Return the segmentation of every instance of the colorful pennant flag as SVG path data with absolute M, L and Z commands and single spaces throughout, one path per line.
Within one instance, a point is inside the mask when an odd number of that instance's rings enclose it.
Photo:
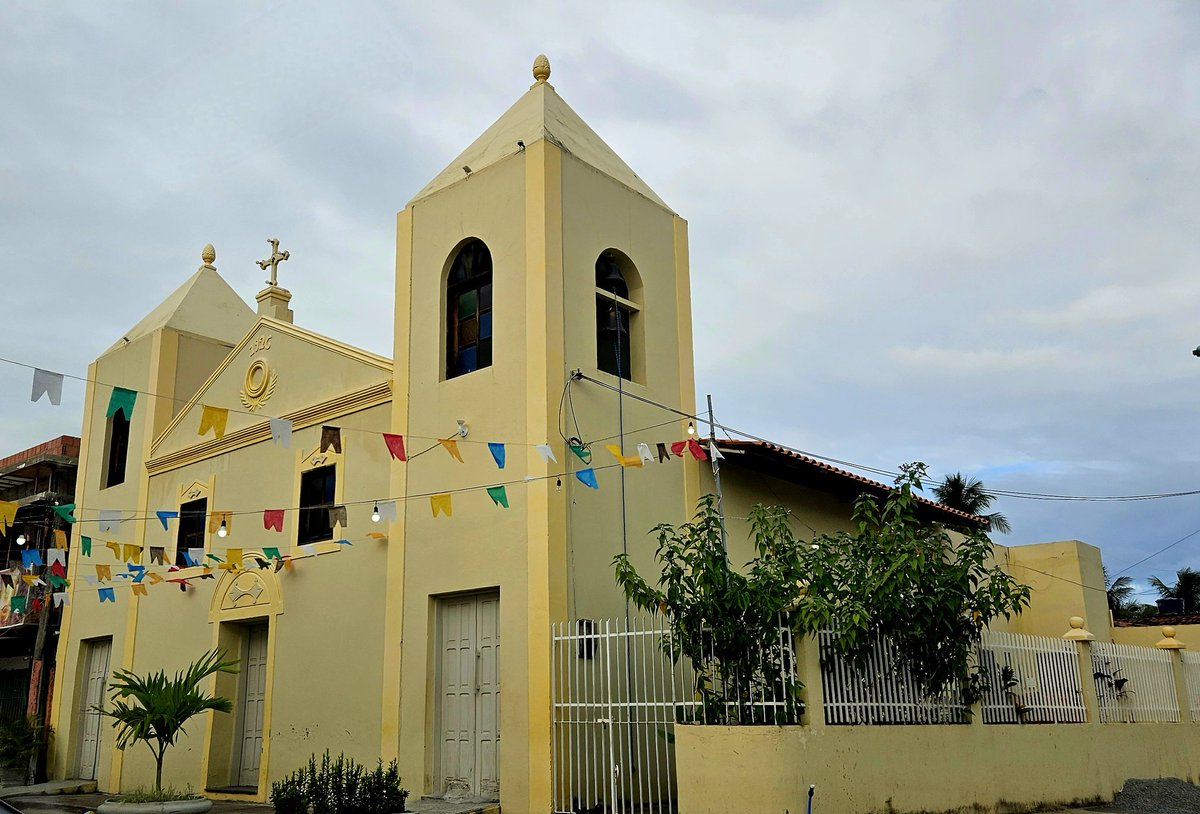
M 5 587 L 11 588 L 14 587 L 13 575 L 8 571 L 0 572 L 0 579 Z
M 610 444 L 605 446 L 608 450 L 617 460 L 623 467 L 642 467 L 643 463 L 640 455 L 624 456 L 619 446 Z
M 402 462 L 407 461 L 407 457 L 403 435 L 383 433 L 383 439 L 389 451 L 391 458 Z
M 165 557 L 165 547 L 161 546 L 150 546 L 150 557 L 152 564 L 164 565 Z
M 328 451 L 332 447 L 336 453 L 342 454 L 342 445 L 340 432 L 340 428 L 332 426 L 322 426 L 321 440 L 319 451 L 323 453 Z
M 122 520 L 121 518 L 122 512 L 119 510 L 100 510 L 98 530 L 102 533 L 119 533 Z
M 330 526 L 340 525 L 344 529 L 348 527 L 346 507 L 343 505 L 336 505 L 329 508 L 329 516 Z
M 353 544 L 350 540 L 346 539 L 340 539 L 335 541 L 336 544 L 340 546 L 353 546 Z
M 535 448 L 542 458 L 544 462 L 550 462 L 557 463 L 557 460 L 552 448 L 549 444 L 539 444 Z
M 687 446 L 688 442 L 685 440 L 672 443 L 670 448 L 673 455 L 677 457 L 683 457 L 684 450 Z
M 69 545 L 67 535 L 65 531 L 61 529 L 53 529 L 53 535 L 55 543 L 55 547 L 60 548 L 64 550 L 68 548 Z
M 397 518 L 397 506 L 396 501 L 390 500 L 385 501 L 378 501 L 376 505 L 380 518 L 395 522 Z
M 169 527 L 168 520 L 178 518 L 180 512 L 176 511 L 157 510 L 156 513 L 157 517 L 161 524 L 164 531 L 168 531 Z
M 9 602 L 10 608 L 13 613 L 24 613 L 26 609 L 27 599 L 25 595 L 12 596 Z
M 505 445 L 502 443 L 489 442 L 488 447 L 499 469 L 504 469 L 506 454 Z
M 305 554 L 309 556 L 316 556 L 317 552 L 315 544 L 302 544 L 300 547 Z
M 711 441 L 710 442 L 707 447 L 710 457 L 715 461 L 724 459 L 725 456 L 719 450 L 715 442 Z
M 649 463 L 654 461 L 654 456 L 647 443 L 638 443 L 637 448 L 637 452 L 640 458 L 643 463 Z
M 60 406 L 64 378 L 62 374 L 35 368 L 33 375 L 31 401 L 36 403 L 43 395 L 47 395 L 50 402 L 53 406 Z
M 131 585 L 133 595 L 145 596 L 148 595 L 148 588 L 144 583 L 136 582 Z
M 229 511 L 213 511 L 209 513 L 208 530 L 210 534 L 218 532 L 223 523 L 227 533 L 232 532 L 232 513 Z
M 133 411 L 135 404 L 137 395 L 136 391 L 120 387 L 114 387 L 110 399 L 106 414 L 107 419 L 113 417 L 117 411 L 122 411 L 126 421 L 131 420 Z
M 62 562 L 55 562 L 50 565 L 49 568 L 51 574 L 58 577 L 65 578 L 66 576 L 66 565 Z
M 495 505 L 499 505 L 506 509 L 510 507 L 509 506 L 505 485 L 491 486 L 486 489 L 488 495 L 492 500 Z
M 226 552 L 227 566 L 230 569 L 235 570 L 244 566 L 244 557 L 243 548 L 228 548 Z
M 55 588 L 63 588 L 68 586 L 69 582 L 64 576 L 52 574 L 49 579 L 51 586 Z
M 55 592 L 52 594 L 53 604 L 56 609 L 70 604 L 69 595 L 65 592 Z
M 704 449 L 696 439 L 688 439 L 687 444 L 689 451 L 696 460 L 700 461 L 707 460 L 708 457 Z
M 187 549 L 185 553 L 185 559 L 189 565 L 195 567 L 200 566 L 205 556 L 204 548 L 200 547 L 193 547 Z
M 141 546 L 133 544 L 124 544 L 122 548 L 122 560 L 126 562 L 140 562 L 143 550 Z
M 270 559 L 282 559 L 280 549 L 276 547 L 266 547 L 262 549 L 264 556 Z
M 121 561 L 121 544 L 116 542 L 109 542 L 105 544 L 112 553 L 116 561 Z
M 591 462 L 592 455 L 590 450 L 585 446 L 587 445 L 570 443 L 568 444 L 570 451 L 576 455 L 583 463 L 587 464 Z
M 111 566 L 104 564 L 95 564 L 96 578 L 100 581 L 107 581 L 111 580 Z
M 47 564 L 51 566 L 58 565 L 65 566 L 67 557 L 67 553 L 64 549 L 58 548 L 49 548 L 47 551 Z
M 273 529 L 277 532 L 282 532 L 284 519 L 284 509 L 269 509 L 264 511 L 263 518 L 264 529 L 269 530 Z
M 27 569 L 37 566 L 42 566 L 43 562 L 41 554 L 38 550 L 22 550 L 20 553 L 23 567 Z
M 14 523 L 19 504 L 11 501 L 0 501 L 0 521 L 6 529 L 12 528 Z
M 204 436 L 211 428 L 216 439 L 221 439 L 225 434 L 229 412 L 227 408 L 217 407 L 209 405 L 202 405 L 203 408 L 198 431 L 198 436 Z
M 439 442 L 453 458 L 457 460 L 461 463 L 465 463 L 458 449 L 457 439 L 449 438 L 451 439 L 439 439 Z
M 598 489 L 599 487 L 594 469 L 589 467 L 575 472 L 576 478 L 585 485 L 593 489 Z
M 61 519 L 65 522 L 73 524 L 77 522 L 75 517 L 73 516 L 73 512 L 76 507 L 75 503 L 52 506 L 52 511 Z
M 92 538 L 85 536 L 81 536 L 80 541 L 81 551 L 82 555 L 90 557 L 92 552 Z
M 452 495 L 447 493 L 430 496 L 430 500 L 431 510 L 434 517 L 438 516 L 440 512 L 444 513 L 447 517 L 451 517 L 453 513 L 452 504 Z
M 285 448 L 290 448 L 293 429 L 293 421 L 280 418 L 270 418 L 269 423 L 272 440 Z

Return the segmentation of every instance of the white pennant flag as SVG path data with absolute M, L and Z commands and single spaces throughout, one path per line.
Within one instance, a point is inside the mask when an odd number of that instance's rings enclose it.
M 654 461 L 654 457 L 650 450 L 648 443 L 639 443 L 637 446 L 637 451 L 640 456 L 642 461 L 651 463 Z
M 291 440 L 293 428 L 293 421 L 279 418 L 271 418 L 269 421 L 272 438 L 274 442 L 281 444 L 284 448 L 289 448 Z
M 121 510 L 99 510 L 99 532 L 119 533 L 121 521 Z
M 56 562 L 66 566 L 66 550 L 55 548 L 47 549 L 47 566 L 53 566 Z
M 304 544 L 299 547 L 309 556 L 314 556 L 317 554 L 316 547 L 314 544 Z
M 69 598 L 66 592 L 54 592 L 52 595 L 53 599 L 53 603 L 56 608 L 71 604 L 70 603 Z
M 709 454 L 714 461 L 724 459 L 725 456 L 721 453 L 717 447 L 715 442 L 710 442 L 707 448 Z
M 60 406 L 64 378 L 63 374 L 53 372 L 35 368 L 33 378 L 31 397 L 31 402 L 37 402 L 43 395 L 47 395 L 51 404 L 55 406 Z
M 557 463 L 557 460 L 551 447 L 549 444 L 541 444 L 536 446 L 536 449 L 544 461 Z
M 386 519 L 395 522 L 397 519 L 397 507 L 395 501 L 379 501 L 377 504 L 379 514 L 382 519 Z

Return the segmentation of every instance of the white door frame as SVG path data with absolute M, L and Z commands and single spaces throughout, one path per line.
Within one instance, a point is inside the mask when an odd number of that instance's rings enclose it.
M 76 776 L 82 779 L 96 779 L 101 743 L 104 731 L 101 714 L 91 710 L 93 704 L 104 705 L 107 698 L 112 645 L 112 637 L 83 640 L 80 655 L 82 669 L 80 678 L 79 705 L 76 711 L 79 733 L 75 759 Z M 85 771 L 87 734 L 89 721 L 95 721 L 96 730 L 90 768 Z M 101 653 L 103 662 L 102 672 L 97 670 Z M 98 685 L 98 692 L 92 692 Z

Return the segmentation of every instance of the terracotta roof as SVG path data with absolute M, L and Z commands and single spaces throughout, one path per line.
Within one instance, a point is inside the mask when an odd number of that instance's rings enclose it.
M 852 498 L 864 492 L 882 496 L 894 491 L 894 487 L 862 476 L 776 444 L 762 441 L 730 440 L 717 439 L 718 450 L 736 453 L 727 459 L 727 463 L 746 466 L 821 490 Z M 987 523 L 986 519 L 917 495 L 918 503 L 928 518 L 949 525 L 973 525 L 981 527 Z
M 1114 627 L 1149 627 L 1191 625 L 1200 625 L 1200 614 L 1170 614 L 1168 615 L 1159 615 L 1143 619 L 1134 620 L 1126 619 L 1114 619 Z
M 80 438 L 64 435 L 33 447 L 0 459 L 0 469 L 15 463 L 24 463 L 39 456 L 54 455 L 72 458 L 79 458 Z

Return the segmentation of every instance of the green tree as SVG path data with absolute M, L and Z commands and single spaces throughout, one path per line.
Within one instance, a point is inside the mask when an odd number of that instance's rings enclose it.
M 156 764 L 155 791 L 161 791 L 162 768 L 165 749 L 174 744 L 189 719 L 207 710 L 230 712 L 233 707 L 229 699 L 208 694 L 199 688 L 202 681 L 218 672 L 235 673 L 237 660 L 226 660 L 222 651 L 212 650 L 170 679 L 164 671 L 141 676 L 125 670 L 115 670 L 110 688 L 112 703 L 109 708 L 96 707 L 97 711 L 113 719 L 113 726 L 117 731 L 117 748 L 123 750 L 131 743 L 143 741 L 153 753 Z
M 985 513 L 994 501 L 996 497 L 988 492 L 980 480 L 964 476 L 960 473 L 954 473 L 934 488 L 934 494 L 937 501 L 952 508 L 982 517 L 987 521 L 987 531 L 1005 534 L 1011 533 L 1011 526 L 1003 514 L 995 512 L 989 514 Z
M 835 629 L 834 652 L 855 664 L 864 664 L 876 635 L 890 637 L 901 659 L 924 691 L 935 693 L 971 675 L 971 658 L 983 630 L 994 617 L 1009 618 L 1029 604 L 1030 587 L 1017 582 L 992 560 L 993 548 L 985 534 L 977 529 L 958 529 L 963 539 L 954 541 L 945 527 L 919 519 L 916 493 L 922 489 L 926 470 L 923 463 L 902 466 L 895 488 L 882 502 L 872 495 L 860 495 L 852 512 L 856 532 L 821 536 L 804 556 L 808 585 L 799 620 L 809 632 L 824 628 Z
M 779 670 L 763 671 L 762 666 L 792 657 L 781 645 L 779 631 L 785 613 L 796 604 L 803 572 L 801 553 L 809 547 L 794 537 L 784 511 L 757 506 L 750 512 L 750 525 L 756 556 L 739 571 L 729 568 L 722 539 L 722 523 L 713 494 L 702 497 L 693 521 L 676 527 L 665 523 L 651 530 L 659 538 L 656 556 L 662 571 L 656 587 L 639 575 L 624 553 L 614 558 L 617 583 L 638 609 L 665 614 L 670 630 L 663 647 L 676 659 L 685 655 L 696 668 L 697 691 L 705 706 L 705 720 L 711 723 L 795 722 L 803 708 L 799 698 L 800 683 L 782 678 Z M 762 698 L 764 694 L 785 701 L 779 716 L 763 722 L 763 710 L 750 703 L 752 697 Z
M 1200 572 L 1187 566 L 1176 571 L 1176 581 L 1174 585 L 1168 585 L 1157 577 L 1150 577 L 1149 582 L 1162 598 L 1183 599 L 1185 612 L 1194 613 L 1200 608 Z

